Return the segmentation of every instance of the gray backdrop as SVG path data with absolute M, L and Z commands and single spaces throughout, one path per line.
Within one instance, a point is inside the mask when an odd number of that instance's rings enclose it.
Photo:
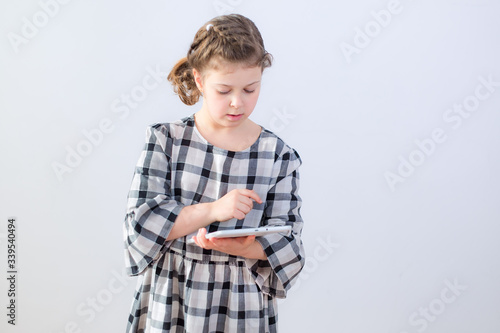
M 302 155 L 301 186 L 305 224 L 303 236 L 309 260 L 299 280 L 280 307 L 280 332 L 404 333 L 425 332 L 496 332 L 500 331 L 499 173 L 500 77 L 499 2 L 491 0 L 275 1 L 251 0 L 145 1 L 11 0 L 0 3 L 1 165 L 0 268 L 7 277 L 8 218 L 16 217 L 16 327 L 7 323 L 10 281 L 0 278 L 1 332 L 124 332 L 136 280 L 123 275 L 122 225 L 128 189 L 148 124 L 175 120 L 198 111 L 201 104 L 186 108 L 173 93 L 165 77 L 175 62 L 184 55 L 197 29 L 214 16 L 236 11 L 252 18 L 259 28 L 276 63 L 265 72 L 261 96 L 252 119 L 278 134 Z

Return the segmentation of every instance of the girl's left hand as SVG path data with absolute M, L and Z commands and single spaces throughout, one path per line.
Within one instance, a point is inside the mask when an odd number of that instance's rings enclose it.
M 256 242 L 254 235 L 243 237 L 221 238 L 212 238 L 208 239 L 204 236 L 208 233 L 205 228 L 200 228 L 197 235 L 192 237 L 197 245 L 205 249 L 215 250 L 237 256 L 253 259 L 266 259 L 266 257 L 260 243 Z

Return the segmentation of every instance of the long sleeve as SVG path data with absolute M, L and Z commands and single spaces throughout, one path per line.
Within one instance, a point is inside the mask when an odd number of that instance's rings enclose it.
M 292 225 L 292 232 L 290 236 L 285 236 L 278 234 L 274 234 L 256 238 L 262 246 L 267 256 L 268 261 L 247 259 L 250 270 L 262 292 L 280 298 L 285 298 L 287 292 L 298 276 L 305 263 L 305 253 L 301 238 L 303 223 L 300 213 L 301 199 L 298 194 L 299 184 L 299 174 L 298 169 L 301 164 L 300 156 L 292 149 L 290 149 L 281 155 L 274 164 L 273 177 L 275 183 L 271 184 L 267 195 L 263 218 L 263 225 Z
M 137 164 L 128 196 L 127 211 L 124 223 L 125 255 L 126 270 L 129 275 L 136 275 L 140 273 L 150 264 L 160 256 L 162 249 L 167 248 L 171 242 L 165 242 L 178 215 L 183 207 L 181 203 L 173 199 L 171 191 L 171 166 L 172 140 L 165 126 L 153 125 L 146 130 L 146 143 Z

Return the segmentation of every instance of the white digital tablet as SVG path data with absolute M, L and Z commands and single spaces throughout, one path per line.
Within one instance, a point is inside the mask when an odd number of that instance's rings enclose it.
M 215 238 L 222 238 L 241 237 L 253 235 L 257 236 L 261 236 L 274 233 L 282 233 L 288 236 L 291 232 L 292 227 L 288 225 L 286 226 L 269 226 L 254 228 L 248 228 L 236 229 L 217 231 L 206 234 L 206 239 Z M 191 238 L 186 242 L 189 244 L 193 244 L 194 242 Z

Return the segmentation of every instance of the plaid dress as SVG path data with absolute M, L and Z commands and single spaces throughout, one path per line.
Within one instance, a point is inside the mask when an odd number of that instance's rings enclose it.
M 129 275 L 138 276 L 137 286 L 128 322 L 127 332 L 277 332 L 277 298 L 283 298 L 303 267 L 305 258 L 301 237 L 303 222 L 300 215 L 301 200 L 298 195 L 300 156 L 269 130 L 263 129 L 257 141 L 249 148 L 237 152 L 220 149 L 207 142 L 195 127 L 194 115 L 172 123 L 156 124 L 147 129 L 146 143 L 135 170 L 129 195 L 124 228 L 126 269 Z M 273 234 L 255 238 L 263 247 L 268 260 L 248 259 L 202 248 L 186 242 L 190 235 L 169 241 L 165 241 L 183 206 L 215 201 L 235 188 L 253 189 L 265 203 L 255 205 L 244 219 L 213 223 L 206 227 L 209 232 L 220 230 L 268 225 L 292 225 L 292 235 Z

